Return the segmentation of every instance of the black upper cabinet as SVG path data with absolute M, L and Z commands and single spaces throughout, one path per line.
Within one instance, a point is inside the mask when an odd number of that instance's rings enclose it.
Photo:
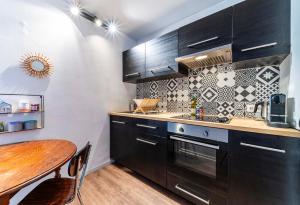
M 182 56 L 209 49 L 232 43 L 232 18 L 233 8 L 231 7 L 221 11 L 190 24 L 179 29 L 179 56 Z
M 180 73 L 181 71 L 182 70 L 178 69 L 177 63 L 174 59 L 178 57 L 178 33 L 179 32 L 175 31 L 150 41 L 146 43 L 146 67 L 147 77 L 160 77 L 178 72 Z
M 290 54 L 290 13 L 291 5 L 290 0 L 268 0 L 264 1 L 258 0 L 247 0 L 235 6 L 234 7 L 233 30 L 233 61 L 236 62 L 241 61 L 285 54 Z
M 155 80 L 174 77 L 179 77 L 187 75 L 188 71 L 183 67 L 178 65 L 174 58 L 178 57 L 178 34 L 177 30 L 167 34 L 143 44 L 128 50 L 123 53 L 123 82 L 129 82 L 133 83 L 140 82 L 150 80 Z
M 230 205 L 296 205 L 300 204 L 300 179 L 299 175 L 300 171 L 300 140 L 285 137 L 281 137 L 243 132 L 231 131 L 230 134 L 230 156 L 231 160 L 230 173 Z
M 133 82 L 133 83 L 145 77 L 145 48 L 145 44 L 141 44 L 124 52 L 123 53 L 123 81 L 126 82 Z

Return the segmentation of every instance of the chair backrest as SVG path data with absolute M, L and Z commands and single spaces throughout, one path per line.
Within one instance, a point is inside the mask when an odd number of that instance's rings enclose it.
M 78 189 L 81 187 L 85 174 L 89 158 L 90 151 L 91 149 L 91 145 L 89 141 L 86 146 L 77 153 L 71 160 L 68 168 L 68 172 L 69 176 L 74 177 L 76 177 L 76 181 L 80 180 L 78 186 L 76 182 L 76 188 Z M 81 174 L 80 179 L 79 176 L 80 172 Z

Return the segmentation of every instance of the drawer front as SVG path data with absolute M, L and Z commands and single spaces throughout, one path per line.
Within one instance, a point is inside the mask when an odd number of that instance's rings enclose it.
M 193 203 L 199 205 L 227 205 L 227 203 L 226 199 L 208 191 L 202 188 L 201 187 L 187 181 L 172 174 L 168 173 L 167 176 L 167 186 L 169 190 L 192 202 Z
M 197 21 L 193 23 L 183 27 L 179 29 L 179 56 L 182 56 L 194 53 L 213 48 L 232 43 L 232 16 L 233 8 L 229 8 L 224 10 L 204 18 Z
M 137 133 L 145 133 L 158 135 L 158 136 L 166 138 L 167 128 L 167 123 L 165 122 L 149 120 L 141 119 L 136 119 L 134 122 L 134 126 Z

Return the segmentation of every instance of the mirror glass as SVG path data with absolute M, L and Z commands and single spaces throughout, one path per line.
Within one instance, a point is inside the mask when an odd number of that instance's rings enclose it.
M 32 67 L 32 69 L 36 71 L 40 71 L 44 70 L 45 66 L 44 66 L 43 62 L 39 61 L 40 60 L 36 60 L 31 63 Z

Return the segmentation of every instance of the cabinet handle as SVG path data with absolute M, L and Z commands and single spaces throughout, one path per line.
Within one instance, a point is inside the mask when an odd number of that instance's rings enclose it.
M 138 72 L 136 73 L 134 73 L 125 75 L 125 77 L 131 77 L 138 76 L 142 75 Z
M 140 124 L 136 124 L 137 127 L 141 127 L 151 129 L 157 129 L 157 127 L 151 126 Z
M 273 43 L 271 43 L 257 46 L 243 49 L 240 51 L 245 52 L 255 50 L 263 48 L 271 47 L 276 45 L 279 43 L 275 42 Z
M 141 142 L 155 146 L 158 144 L 155 142 L 148 141 L 140 138 L 136 138 L 137 141 Z
M 174 71 L 174 69 L 170 66 L 161 66 L 163 67 L 159 67 L 151 70 L 151 71 L 152 74 L 163 72 L 165 71 L 160 71 L 161 69 L 166 68 L 172 71 Z M 157 71 L 158 69 L 158 72 Z
M 191 193 L 188 191 L 182 188 L 181 188 L 179 184 L 178 183 L 175 187 L 175 189 L 176 189 L 194 198 L 208 205 L 210 204 L 210 200 L 206 200 L 202 198 L 199 198 L 201 197 L 194 195 L 196 194 Z
M 170 140 L 171 139 L 179 141 L 188 143 L 201 146 L 214 149 L 219 150 L 219 146 L 212 145 L 208 144 L 195 141 L 184 139 L 174 136 L 170 136 Z
M 241 142 L 240 145 L 243 146 L 254 148 L 264 150 L 275 152 L 281 153 L 285 154 L 286 152 L 285 150 L 277 149 L 268 147 L 255 145 Z
M 127 122 L 115 121 L 111 121 L 116 124 L 121 124 L 125 125 L 126 123 Z
M 201 44 L 205 43 L 219 39 L 219 38 L 220 37 L 216 36 L 212 38 L 211 38 L 201 41 L 188 45 L 187 48 L 192 48 Z

